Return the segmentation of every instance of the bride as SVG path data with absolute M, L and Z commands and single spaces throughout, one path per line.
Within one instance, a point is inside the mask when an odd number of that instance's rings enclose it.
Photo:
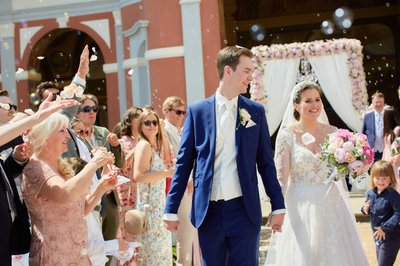
M 319 122 L 323 114 L 326 118 L 321 97 L 321 90 L 318 84 L 308 81 L 302 81 L 294 87 L 289 105 L 293 104 L 292 113 L 286 112 L 276 143 L 275 160 L 278 177 L 284 194 L 287 211 L 281 233 L 273 233 L 265 265 L 301 265 L 305 266 L 332 265 L 348 266 L 359 265 L 369 265 L 356 228 L 354 215 L 350 210 L 346 201 L 347 193 L 344 189 L 343 181 L 334 182 L 327 178 L 329 170 L 325 162 L 319 159 L 320 145 L 328 135 L 338 130 L 333 126 Z M 294 120 L 286 128 L 284 123 L 289 120 Z

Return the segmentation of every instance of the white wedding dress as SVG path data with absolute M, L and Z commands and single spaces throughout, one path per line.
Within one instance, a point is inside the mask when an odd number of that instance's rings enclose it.
M 328 134 L 334 131 L 333 127 L 325 125 L 315 135 L 315 142 L 311 145 L 305 146 L 301 140 L 302 133 L 298 134 L 295 129 L 282 129 L 277 137 L 275 161 L 277 169 L 278 178 L 283 190 L 287 211 L 281 233 L 274 233 L 271 238 L 271 244 L 266 258 L 265 265 L 328 266 L 358 266 L 369 265 L 357 231 L 354 215 L 350 210 L 347 201 L 347 193 L 342 182 L 336 182 L 328 181 L 329 170 L 326 164 L 319 159 L 319 145 Z

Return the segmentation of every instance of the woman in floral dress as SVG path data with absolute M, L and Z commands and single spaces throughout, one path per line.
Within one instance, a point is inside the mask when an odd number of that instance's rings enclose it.
M 138 183 L 137 190 L 137 198 L 136 207 L 143 211 L 148 206 L 147 226 L 145 232 L 141 234 L 138 240 L 142 245 L 139 251 L 139 260 L 142 265 L 152 266 L 153 265 L 161 265 L 165 266 L 172 265 L 172 253 L 171 234 L 167 231 L 163 225 L 163 211 L 165 204 L 165 178 L 173 175 L 173 170 L 166 170 L 160 155 L 162 153 L 163 141 L 160 125 L 159 117 L 155 112 L 151 111 L 142 113 L 138 119 L 138 128 L 140 139 L 135 148 L 134 161 L 135 159 L 133 179 Z

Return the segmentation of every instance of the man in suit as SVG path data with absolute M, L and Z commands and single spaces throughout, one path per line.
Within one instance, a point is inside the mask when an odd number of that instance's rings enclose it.
M 383 131 L 384 129 L 383 120 L 385 101 L 384 94 L 378 91 L 371 96 L 372 102 L 372 106 L 374 110 L 365 114 L 363 123 L 362 132 L 367 135 L 368 142 L 370 146 L 374 148 L 375 152 L 375 161 L 381 160 L 384 147 L 384 140 Z
M 187 189 L 182 198 L 178 212 L 178 216 L 180 223 L 180 225 L 176 233 L 176 243 L 177 259 L 176 264 L 186 266 L 197 265 L 193 262 L 200 261 L 200 256 L 197 235 L 197 231 L 191 223 L 189 217 L 192 204 L 193 180 L 190 178 Z M 165 135 L 173 149 L 174 154 L 174 158 L 177 158 L 181 139 L 181 132 L 186 113 L 186 103 L 180 98 L 176 96 L 170 96 L 163 102 L 164 126 L 164 131 Z
M 204 265 L 258 265 L 258 247 L 262 218 L 256 170 L 260 173 L 267 195 L 270 197 L 273 211 L 268 223 L 274 231 L 280 231 L 284 217 L 285 209 L 283 196 L 277 178 L 264 108 L 259 104 L 239 95 L 245 93 L 252 78 L 253 65 L 251 59 L 253 55 L 247 48 L 232 46 L 221 50 L 217 57 L 217 67 L 220 80 L 216 93 L 209 98 L 189 106 L 182 133 L 180 149 L 171 188 L 167 198 L 164 214 L 164 224 L 169 231 L 176 231 L 179 224 L 177 212 L 193 167 L 194 192 L 191 218 L 192 224 L 197 227 Z
M 89 135 L 88 139 L 92 147 L 104 147 L 115 155 L 115 165 L 121 169 L 125 163 L 125 157 L 116 134 L 110 132 L 107 128 L 98 126 L 95 125 L 98 110 L 99 112 L 98 99 L 94 95 L 88 94 L 84 94 L 80 100 L 80 106 L 78 110 L 77 117 L 84 123 L 87 130 L 89 130 Z M 102 214 L 103 222 L 102 227 L 104 239 L 107 240 L 115 239 L 119 223 L 118 211 L 119 199 L 115 189 L 113 192 L 103 196 Z M 110 261 L 106 264 L 109 265 Z

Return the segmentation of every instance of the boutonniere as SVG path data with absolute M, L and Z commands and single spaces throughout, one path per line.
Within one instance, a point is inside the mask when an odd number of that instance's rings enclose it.
M 249 128 L 256 125 L 256 123 L 255 122 L 251 120 L 251 116 L 246 109 L 242 108 L 239 108 L 239 112 L 240 120 L 238 125 L 236 129 L 238 129 L 240 125 L 245 126 L 245 128 Z

